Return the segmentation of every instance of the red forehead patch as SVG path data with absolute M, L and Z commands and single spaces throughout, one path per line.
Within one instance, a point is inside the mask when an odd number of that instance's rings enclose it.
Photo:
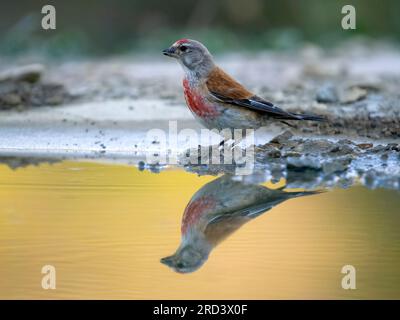
M 181 39 L 175 42 L 175 45 L 179 45 L 183 43 L 185 43 L 189 41 L 190 40 L 186 38 L 182 38 L 184 39 Z

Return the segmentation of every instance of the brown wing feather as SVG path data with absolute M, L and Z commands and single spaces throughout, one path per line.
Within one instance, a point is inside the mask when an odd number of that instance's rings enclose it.
M 226 73 L 222 70 L 217 67 L 209 74 L 208 80 L 206 82 L 207 87 L 209 91 L 228 98 L 236 100 L 237 99 L 247 99 L 255 95 L 249 91 L 239 83 Z
M 244 107 L 280 120 L 301 120 L 326 121 L 323 117 L 305 114 L 297 114 L 288 112 L 261 98 L 249 91 L 218 67 L 216 67 L 210 74 L 206 82 L 207 88 L 213 97 L 227 104 L 229 104 Z

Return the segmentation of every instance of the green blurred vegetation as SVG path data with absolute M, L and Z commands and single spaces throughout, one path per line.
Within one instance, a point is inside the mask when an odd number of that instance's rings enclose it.
M 343 40 L 359 35 L 393 41 L 400 41 L 400 0 L 356 0 L 352 1 L 332 0 L 224 0 L 220 1 L 204 0 L 114 0 L 90 0 L 80 1 L 74 0 L 64 1 L 17 0 L 19 1 L 3 1 L 0 5 L 0 55 L 13 55 L 34 53 L 51 57 L 62 57 L 70 55 L 100 55 L 115 54 L 133 51 L 157 52 L 178 38 L 189 37 L 205 42 L 210 49 L 218 52 L 227 50 L 292 49 L 307 42 L 313 42 L 325 47 L 333 46 Z M 41 30 L 41 7 L 46 4 L 55 5 L 57 12 L 57 30 Z M 357 30 L 343 30 L 341 26 L 341 9 L 346 3 L 356 6 L 357 18 Z

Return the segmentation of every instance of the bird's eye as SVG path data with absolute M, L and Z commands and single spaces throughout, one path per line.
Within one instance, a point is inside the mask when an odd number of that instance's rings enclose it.
M 186 52 L 188 48 L 188 47 L 184 45 L 182 45 L 181 47 L 180 45 L 180 49 L 182 52 Z
M 182 262 L 178 262 L 180 263 L 177 263 L 177 267 L 180 269 L 184 268 L 184 264 Z

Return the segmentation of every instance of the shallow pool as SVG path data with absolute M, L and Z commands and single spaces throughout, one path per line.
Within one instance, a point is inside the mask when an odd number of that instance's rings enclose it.
M 0 298 L 85 299 L 89 298 L 156 299 L 206 299 L 333 298 L 347 299 L 362 298 L 400 298 L 400 202 L 399 191 L 382 189 L 370 190 L 360 186 L 354 186 L 348 189 L 319 189 L 315 190 L 285 189 L 285 179 L 276 183 L 257 181 L 224 175 L 213 176 L 209 175 L 200 176 L 180 169 L 169 169 L 159 173 L 140 171 L 135 166 L 66 161 L 50 164 L 44 163 L 12 170 L 6 165 L 0 165 Z M 56 273 L 56 289 L 42 289 L 42 267 L 46 265 L 54 266 Z M 356 289 L 342 289 L 342 268 L 346 265 L 354 266 L 356 273 Z

